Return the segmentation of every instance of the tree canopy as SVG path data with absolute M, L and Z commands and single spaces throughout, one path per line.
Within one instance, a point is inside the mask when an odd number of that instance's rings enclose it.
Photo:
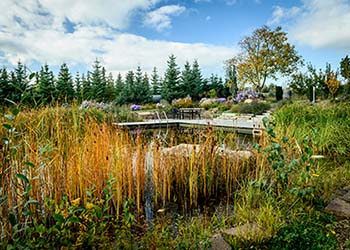
M 259 91 L 265 86 L 267 79 L 277 79 L 278 74 L 285 76 L 295 71 L 301 62 L 301 58 L 297 53 L 294 46 L 289 43 L 287 38 L 287 34 L 283 32 L 281 26 L 273 30 L 266 26 L 255 30 L 252 35 L 244 38 L 239 42 L 241 53 L 228 61 L 228 65 L 235 65 L 237 69 L 239 81 L 243 84 L 252 84 L 255 89 Z

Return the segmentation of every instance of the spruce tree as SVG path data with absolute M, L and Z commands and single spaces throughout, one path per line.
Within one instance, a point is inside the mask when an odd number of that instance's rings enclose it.
M 14 70 L 12 75 L 11 73 L 11 92 L 8 98 L 14 102 L 19 103 L 25 96 L 25 92 L 28 86 L 29 81 L 28 80 L 27 70 L 25 66 L 19 61 L 16 68 Z
M 78 73 L 77 71 L 74 83 L 75 93 L 75 97 L 79 103 L 81 103 L 83 99 L 83 95 L 82 80 L 80 77 L 79 71 Z
M 160 95 L 161 93 L 161 84 L 157 70 L 156 66 L 155 68 L 154 66 L 152 73 L 151 78 L 152 94 L 155 95 Z
M 192 65 L 192 72 L 193 82 L 191 91 L 190 95 L 194 100 L 198 100 L 199 99 L 203 89 L 203 80 L 201 70 L 197 60 L 194 60 L 194 61 Z
M 193 97 L 193 92 L 195 88 L 194 80 L 194 76 L 192 71 L 190 63 L 187 60 L 184 66 L 184 70 L 182 72 L 181 76 L 181 80 L 179 90 L 180 93 L 178 94 L 182 97 L 189 96 Z
M 6 103 L 5 98 L 6 100 L 9 96 L 11 91 L 10 80 L 8 73 L 6 68 L 4 68 L 0 70 L 0 104 L 3 105 Z
M 179 88 L 180 72 L 178 67 L 176 63 L 176 58 L 174 55 L 170 55 L 172 56 L 169 56 L 169 60 L 167 62 L 167 66 L 168 66 L 165 73 L 163 86 L 162 89 L 162 98 L 170 102 L 175 99 L 180 97 L 179 96 Z
M 53 72 L 49 69 L 49 67 L 46 63 L 45 65 L 41 67 L 41 69 L 39 73 L 38 86 L 38 93 L 39 103 L 46 105 L 51 103 L 55 99 L 56 91 L 54 80 Z
M 90 73 L 88 70 L 86 78 L 84 74 L 82 76 L 82 92 L 83 100 L 92 100 L 93 98 L 92 88 L 91 83 Z
M 96 59 L 95 63 L 94 61 L 93 69 L 91 73 L 91 99 L 93 99 L 99 101 L 104 101 L 105 97 L 106 88 L 106 84 L 105 69 L 101 67 L 100 62 Z
M 72 77 L 69 71 L 69 69 L 66 63 L 62 63 L 58 76 L 57 81 L 56 87 L 57 91 L 57 98 L 59 102 L 66 102 L 71 103 L 74 98 L 75 94 Z
M 115 93 L 116 97 L 115 99 L 117 103 L 120 101 L 121 95 L 123 91 L 124 85 L 121 74 L 119 73 L 118 73 L 115 85 Z
M 348 54 L 346 57 L 342 58 L 341 62 L 340 63 L 340 73 L 341 75 L 349 85 L 350 83 L 350 60 Z
M 129 103 L 129 104 L 134 102 L 133 90 L 135 82 L 135 78 L 134 73 L 133 71 L 129 71 L 126 75 L 125 80 L 125 84 L 120 95 L 118 102 L 120 104 L 125 104 Z
M 143 102 L 143 95 L 142 91 L 143 79 L 143 74 L 140 66 L 138 66 L 135 75 L 135 82 L 132 86 L 132 90 L 133 102 L 138 104 Z
M 152 101 L 152 97 L 150 85 L 149 80 L 147 73 L 145 73 L 143 78 L 142 80 L 142 84 L 139 89 L 139 91 L 141 98 L 141 102 L 139 103 L 150 103 Z
M 106 89 L 105 100 L 109 102 L 115 100 L 116 96 L 116 92 L 114 79 L 112 73 L 109 73 L 109 74 L 106 80 Z

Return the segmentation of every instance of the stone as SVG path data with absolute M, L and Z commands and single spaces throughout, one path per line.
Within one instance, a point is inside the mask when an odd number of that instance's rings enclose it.
M 256 223 L 246 223 L 244 225 L 228 229 L 222 231 L 222 234 L 233 237 L 240 237 L 246 239 L 253 235 L 263 235 L 263 231 L 262 230 Z
M 171 155 L 176 156 L 191 157 L 193 152 L 196 154 L 200 153 L 201 147 L 201 145 L 197 144 L 179 144 L 179 145 L 167 148 L 163 148 L 162 151 L 163 155 Z M 219 156 L 223 157 L 227 157 L 233 160 L 247 160 L 253 157 L 253 153 L 251 151 L 243 150 L 233 150 L 227 149 L 220 147 L 215 147 L 214 149 L 216 154 Z
M 341 218 L 350 218 L 350 202 L 348 202 L 339 197 L 337 197 L 330 202 L 325 209 L 326 211 L 335 215 L 336 217 Z
M 221 234 L 216 234 L 211 237 L 211 249 L 214 250 L 229 250 L 233 248 L 224 240 L 224 239 Z
M 348 192 L 341 197 L 340 198 L 345 201 L 349 203 L 350 203 L 350 192 Z

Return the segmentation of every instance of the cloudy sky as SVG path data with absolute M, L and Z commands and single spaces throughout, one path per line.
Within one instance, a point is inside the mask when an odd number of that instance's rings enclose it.
M 144 71 L 150 71 L 155 66 L 163 73 L 169 54 L 175 54 L 178 64 L 182 66 L 186 60 L 198 59 L 206 77 L 211 73 L 223 74 L 223 62 L 237 53 L 239 49 L 237 45 L 238 41 L 263 25 L 275 26 L 280 25 L 288 34 L 289 39 L 295 46 L 306 62 L 311 62 L 318 67 L 324 67 L 326 62 L 330 62 L 334 68 L 338 67 L 340 59 L 350 52 L 350 0 L 280 0 L 276 1 L 268 0 L 145 0 L 0 0 L 0 65 L 10 68 L 20 60 L 36 71 L 42 63 L 47 63 L 56 71 L 63 62 L 68 63 L 72 72 L 79 71 L 83 73 L 88 70 L 95 59 L 99 59 L 108 71 L 123 73 L 140 65 Z

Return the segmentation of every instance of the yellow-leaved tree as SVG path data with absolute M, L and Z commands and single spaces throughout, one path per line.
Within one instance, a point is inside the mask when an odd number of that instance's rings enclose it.
M 251 84 L 259 93 L 265 85 L 268 79 L 275 79 L 276 81 L 278 75 L 286 76 L 297 70 L 298 66 L 302 64 L 301 58 L 297 53 L 294 46 L 287 42 L 287 35 L 280 26 L 273 30 L 266 26 L 255 30 L 252 35 L 244 38 L 239 42 L 241 52 L 238 55 L 227 61 L 227 66 L 235 65 L 238 73 L 238 79 L 241 84 Z

